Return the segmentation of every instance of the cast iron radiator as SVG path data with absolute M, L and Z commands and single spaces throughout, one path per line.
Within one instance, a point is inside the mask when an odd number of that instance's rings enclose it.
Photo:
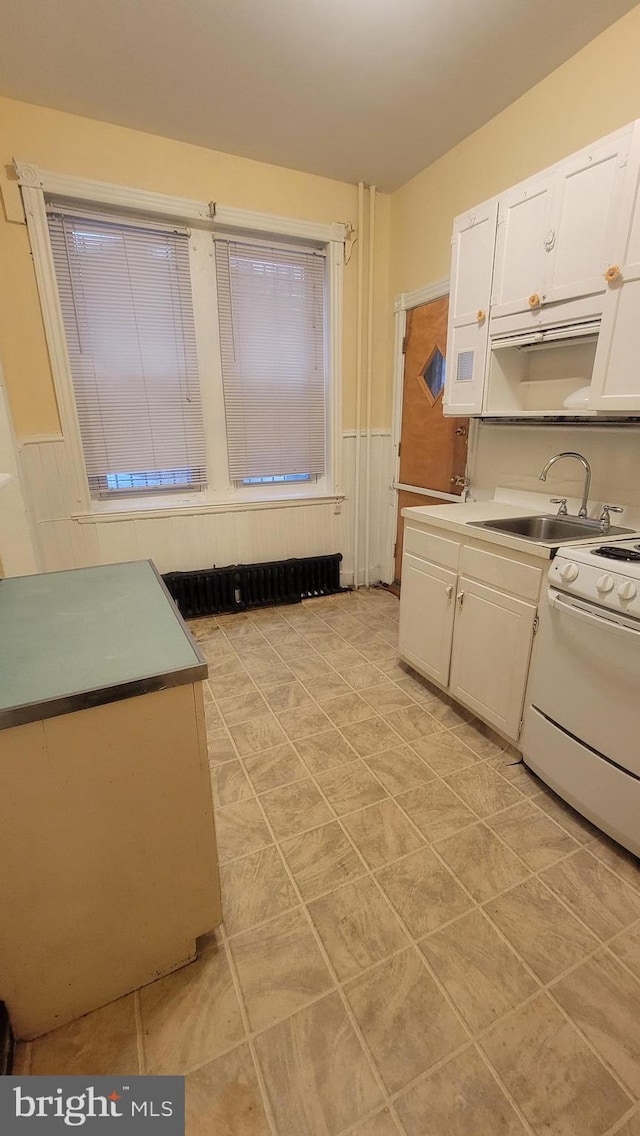
M 333 594 L 347 589 L 340 588 L 340 565 L 342 553 L 248 565 L 237 565 L 186 572 L 165 573 L 163 579 L 184 618 L 241 611 L 262 606 L 299 603 L 302 599 Z

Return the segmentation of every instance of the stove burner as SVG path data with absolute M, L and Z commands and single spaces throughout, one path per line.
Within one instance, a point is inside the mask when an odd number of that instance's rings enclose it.
M 629 562 L 640 562 L 640 552 L 633 549 L 625 548 L 618 546 L 613 545 L 609 546 L 602 546 L 591 551 L 593 555 L 601 556 L 608 559 Z M 640 545 L 635 547 L 640 550 Z

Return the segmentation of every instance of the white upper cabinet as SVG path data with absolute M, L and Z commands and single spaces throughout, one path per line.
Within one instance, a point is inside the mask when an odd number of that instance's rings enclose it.
M 447 354 L 447 377 L 444 400 L 444 415 L 464 416 L 481 413 L 488 334 L 488 323 L 497 221 L 497 200 L 494 199 L 461 216 L 454 221 Z
M 452 241 L 451 298 L 444 410 L 447 415 L 529 416 L 591 414 L 640 410 L 640 317 L 640 204 L 636 204 L 640 166 L 640 119 L 509 190 L 496 199 L 456 219 Z M 567 350 L 555 349 L 528 359 L 524 353 L 557 340 L 570 328 L 581 334 Z M 512 339 L 523 334 L 538 336 L 526 344 Z
M 498 317 L 539 308 L 539 299 L 544 290 L 546 246 L 551 239 L 551 226 L 554 180 L 554 173 L 548 172 L 513 188 L 499 199 L 498 226 L 491 306 L 491 317 Z
M 638 366 L 640 351 L 640 191 L 637 184 L 637 171 L 640 155 L 640 126 L 636 124 L 632 155 L 629 163 L 630 171 L 637 170 L 634 181 L 635 195 L 632 221 L 625 255 L 619 262 L 611 265 L 604 302 L 602 320 L 592 376 L 590 407 L 601 412 L 640 411 L 640 370 Z
M 620 264 L 629 227 L 630 203 L 623 210 L 626 171 L 633 128 L 629 127 L 608 137 L 561 163 L 556 172 L 553 211 L 547 242 L 547 261 L 543 289 L 545 306 L 605 292 L 605 272 L 610 265 Z

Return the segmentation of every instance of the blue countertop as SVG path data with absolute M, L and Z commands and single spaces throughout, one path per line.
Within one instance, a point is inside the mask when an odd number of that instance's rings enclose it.
M 206 678 L 208 667 L 151 561 L 140 561 L 0 580 L 0 729 Z

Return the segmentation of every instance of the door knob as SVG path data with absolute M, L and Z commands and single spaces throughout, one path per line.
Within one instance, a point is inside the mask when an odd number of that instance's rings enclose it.
M 528 303 L 531 308 L 535 308 L 539 307 L 541 303 L 541 299 L 539 293 L 533 293 L 529 296 Z
M 467 435 L 467 426 L 460 426 L 455 429 L 454 433 L 459 436 L 464 437 Z
M 605 270 L 604 277 L 607 283 L 612 283 L 619 279 L 621 274 L 620 266 L 616 265 L 611 265 Z

